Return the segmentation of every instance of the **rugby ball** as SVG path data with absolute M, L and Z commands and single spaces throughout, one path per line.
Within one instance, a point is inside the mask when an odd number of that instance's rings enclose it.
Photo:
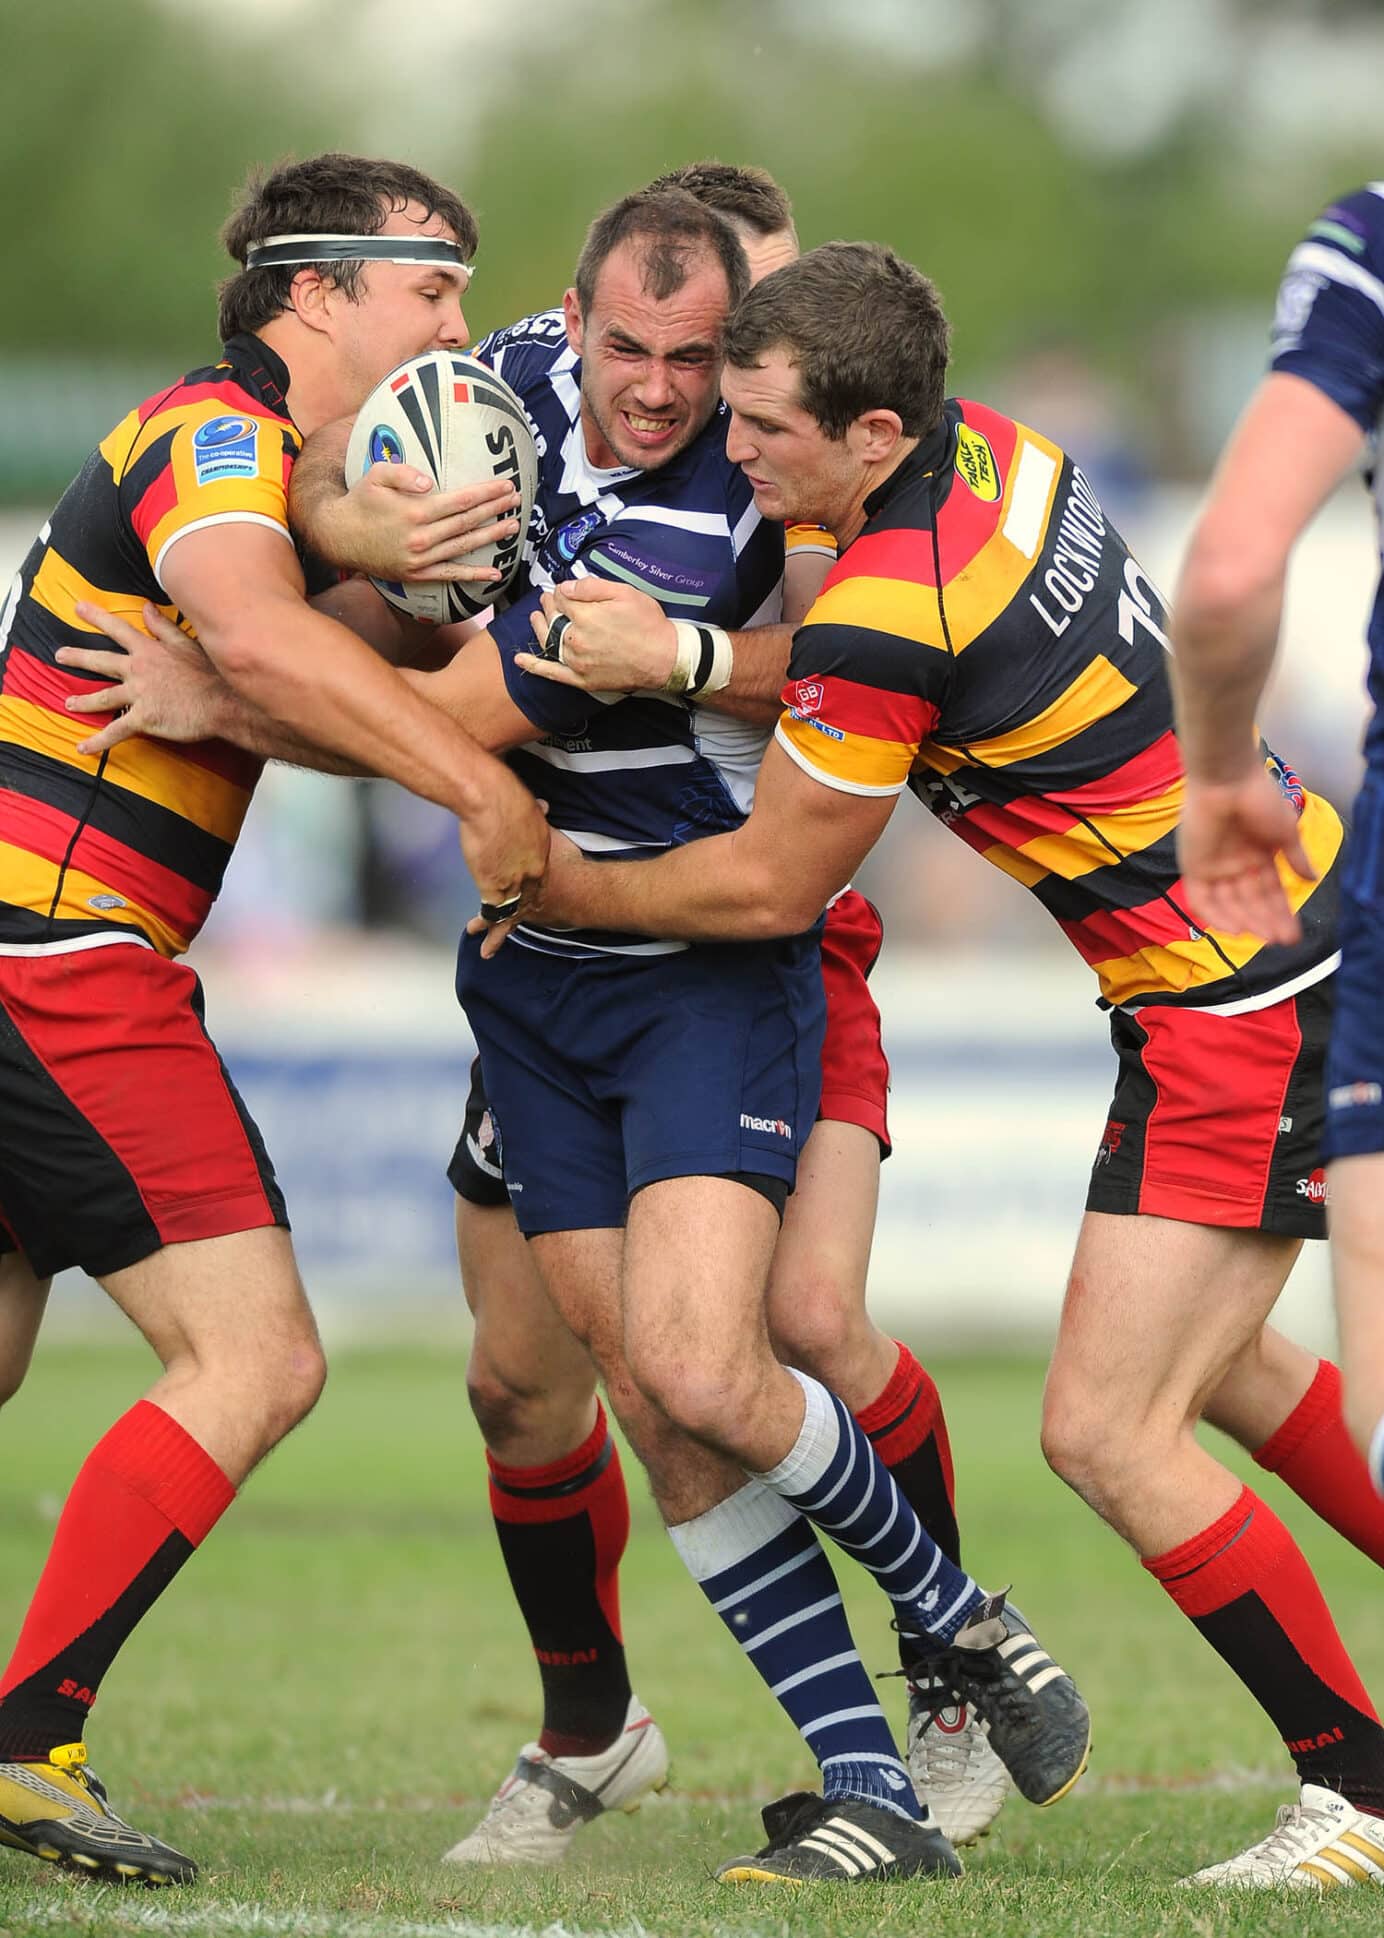
M 356 418 L 347 449 L 346 476 L 348 487 L 378 462 L 405 463 L 429 473 L 442 491 L 495 478 L 509 479 L 520 492 L 517 533 L 467 556 L 466 563 L 497 566 L 503 576 L 498 581 L 437 583 L 371 581 L 390 603 L 417 618 L 437 624 L 466 619 L 490 607 L 516 574 L 537 490 L 537 456 L 532 432 L 518 395 L 483 363 L 458 351 L 434 351 L 403 362 L 368 395 Z

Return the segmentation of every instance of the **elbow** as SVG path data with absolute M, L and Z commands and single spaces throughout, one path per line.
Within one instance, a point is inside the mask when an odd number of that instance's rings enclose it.
M 233 625 L 223 629 L 213 628 L 199 635 L 202 645 L 225 681 L 234 688 L 243 691 L 255 688 L 263 683 L 276 656 L 271 643 L 262 631 L 243 629 Z
M 1279 593 L 1287 560 L 1276 551 L 1231 535 L 1212 532 L 1202 535 L 1190 552 L 1179 590 L 1176 617 L 1182 626 L 1217 628 Z
M 750 873 L 741 883 L 739 906 L 742 939 L 760 941 L 773 940 L 802 933 L 812 927 L 822 912 L 824 898 L 813 890 L 806 892 L 801 884 L 783 878 L 781 871 Z

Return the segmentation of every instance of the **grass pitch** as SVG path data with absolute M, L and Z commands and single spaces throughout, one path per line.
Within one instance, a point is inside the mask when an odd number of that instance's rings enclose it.
M 504 1582 L 457 1359 L 425 1348 L 339 1354 L 319 1411 L 272 1459 L 135 1636 L 107 1681 L 88 1738 L 118 1808 L 201 1860 L 201 1884 L 166 1894 L 95 1887 L 0 1851 L 0 1934 L 145 1931 L 383 1938 L 383 1934 L 659 1938 L 682 1934 L 936 1934 L 938 1938 L 1107 1938 L 1107 1934 L 1318 1933 L 1375 1928 L 1382 1900 L 1365 1888 L 1317 1899 L 1177 1893 L 1175 1878 L 1262 1835 L 1294 1788 L 1286 1757 L 1256 1707 L 1128 1554 L 1043 1468 L 1037 1449 L 1040 1366 L 964 1360 L 936 1366 L 952 1425 L 966 1563 L 988 1585 L 1011 1581 L 1046 1645 L 1077 1675 L 1094 1713 L 1092 1769 L 1073 1796 L 1047 1813 L 1013 1800 L 961 1883 L 769 1891 L 715 1885 L 714 1864 L 759 1842 L 757 1804 L 814 1779 L 810 1758 L 684 1575 L 628 1462 L 636 1525 L 624 1572 L 625 1629 L 635 1683 L 672 1743 L 674 1791 L 632 1817 L 597 1822 L 560 1873 L 452 1870 L 436 1858 L 475 1817 L 537 1722 L 536 1675 Z M 0 1638 L 9 1650 L 62 1498 L 84 1450 L 148 1382 L 152 1364 L 139 1348 L 45 1348 L 2 1428 L 9 1457 L 0 1471 Z M 1303 1541 L 1368 1682 L 1384 1684 L 1379 1572 L 1263 1476 L 1267 1496 Z M 893 1666 L 882 1603 L 863 1575 L 841 1562 L 858 1638 L 873 1667 Z

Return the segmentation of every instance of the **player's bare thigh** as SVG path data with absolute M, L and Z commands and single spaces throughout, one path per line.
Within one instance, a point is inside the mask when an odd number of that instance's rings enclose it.
M 880 1155 L 877 1136 L 858 1124 L 825 1120 L 817 1122 L 804 1148 L 772 1263 L 768 1295 L 768 1324 L 779 1359 L 819 1377 L 856 1410 L 869 1404 L 889 1381 L 897 1356 L 896 1344 L 871 1323 L 865 1304 L 868 1269 L 878 1202 Z
M 477 1205 L 456 1197 L 457 1247 L 464 1291 L 476 1324 L 466 1372 L 469 1398 L 487 1444 L 499 1459 L 518 1466 L 542 1465 L 560 1458 L 582 1442 L 594 1425 L 596 1373 L 589 1353 L 561 1316 L 550 1297 L 529 1242 L 520 1234 L 509 1207 Z
M 288 1232 L 279 1226 L 267 1227 L 163 1246 L 135 1264 L 105 1276 L 101 1284 L 148 1341 L 166 1369 L 148 1396 L 188 1431 L 236 1484 L 313 1405 L 325 1380 L 325 1362 L 316 1326 L 299 1276 Z

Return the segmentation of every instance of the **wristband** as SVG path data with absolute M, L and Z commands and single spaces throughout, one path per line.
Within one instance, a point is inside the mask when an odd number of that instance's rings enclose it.
M 683 620 L 673 620 L 677 640 L 675 664 L 663 687 L 663 691 L 693 699 L 719 691 L 729 684 L 733 669 L 733 648 L 729 634 L 721 628 Z

